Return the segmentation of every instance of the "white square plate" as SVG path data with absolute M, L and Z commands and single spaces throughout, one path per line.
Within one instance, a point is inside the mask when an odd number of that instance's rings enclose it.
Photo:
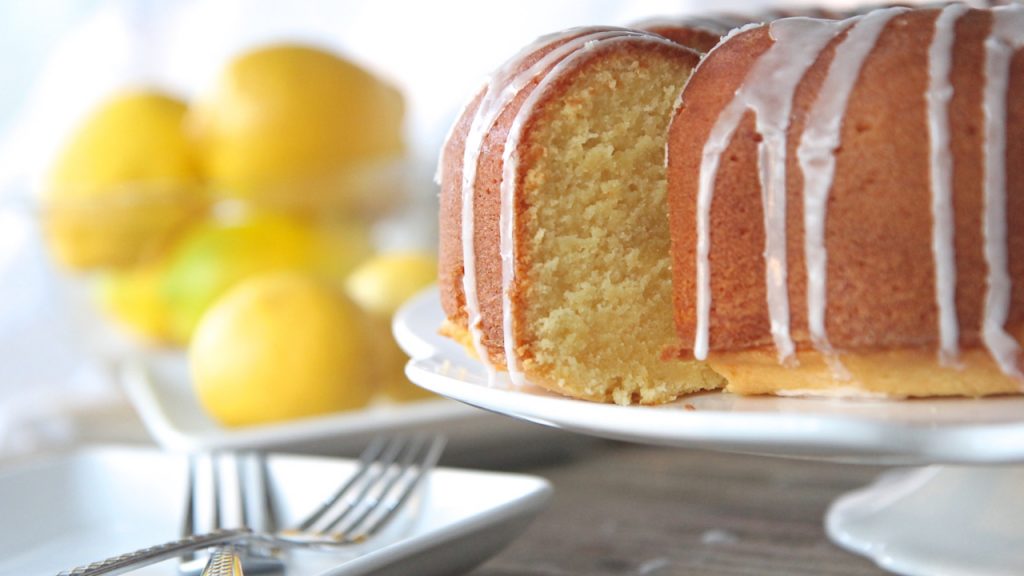
M 177 538 L 185 502 L 186 458 L 145 448 L 92 448 L 64 456 L 38 461 L 0 474 L 0 574 L 48 574 Z M 417 497 L 383 532 L 363 544 L 331 553 L 307 551 L 289 558 L 289 573 L 306 575 L 415 574 L 423 575 L 460 573 L 485 560 L 517 536 L 548 501 L 552 490 L 545 480 L 530 476 L 440 468 L 432 472 Z M 271 489 L 282 525 L 293 525 L 338 487 L 356 465 L 351 460 L 285 455 L 271 455 L 268 459 Z M 139 575 L 176 575 L 174 561 L 138 570 Z

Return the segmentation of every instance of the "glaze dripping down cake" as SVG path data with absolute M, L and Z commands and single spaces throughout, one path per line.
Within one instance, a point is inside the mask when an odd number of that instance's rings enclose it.
M 441 284 L 447 333 L 468 345 L 489 367 L 573 397 L 622 403 L 659 403 L 690 392 L 723 387 L 730 392 L 894 397 L 1020 393 L 1024 385 L 1018 343 L 1024 332 L 1024 175 L 1013 169 L 1024 160 L 1024 7 L 976 9 L 952 5 L 931 9 L 887 8 L 844 19 L 785 18 L 732 30 L 699 61 L 689 49 L 648 32 L 604 28 L 572 30 L 542 39 L 506 63 L 472 101 L 454 127 L 442 155 Z
M 843 13 L 837 11 L 811 7 L 800 9 L 783 10 L 779 9 L 765 11 L 754 14 L 725 13 L 683 17 L 655 17 L 633 23 L 630 27 L 658 34 L 678 43 L 704 53 L 708 52 L 718 44 L 722 37 L 727 35 L 730 31 L 749 24 L 769 22 L 790 17 L 806 17 L 828 19 L 839 19 L 855 15 L 860 12 Z

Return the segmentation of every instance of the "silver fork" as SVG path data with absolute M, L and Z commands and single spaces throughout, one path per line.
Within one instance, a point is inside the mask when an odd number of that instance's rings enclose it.
M 359 457 L 357 469 L 337 491 L 293 530 L 265 533 L 254 533 L 248 528 L 222 531 L 185 538 L 61 572 L 56 576 L 106 576 L 123 573 L 164 560 L 218 545 L 260 543 L 273 546 L 310 547 L 328 549 L 362 542 L 380 532 L 407 503 L 439 459 L 445 444 L 444 437 L 417 435 L 413 437 L 375 438 Z M 263 477 L 266 469 L 264 461 L 259 468 Z
M 209 454 L 210 504 L 210 522 L 213 530 L 223 529 L 226 522 L 225 492 L 229 492 L 222 481 L 222 469 L 226 463 L 234 471 L 235 479 L 234 493 L 237 506 L 237 522 L 239 526 L 270 533 L 276 530 L 276 520 L 273 504 L 267 489 L 265 459 L 263 453 L 244 453 L 226 452 Z M 193 553 L 186 555 L 179 566 L 179 572 L 185 576 L 206 575 L 242 576 L 243 572 L 253 574 L 282 573 L 285 565 L 268 546 L 256 543 L 241 547 L 232 543 L 221 547 L 208 557 L 198 557 Z M 201 530 L 200 519 L 196 513 L 198 476 L 197 456 L 193 455 L 189 457 L 188 485 L 185 512 L 182 528 L 183 539 L 192 536 Z M 255 504 L 260 507 L 258 517 L 259 527 L 250 516 L 250 505 L 255 498 Z M 254 480 L 253 487 L 247 481 L 246 470 L 251 472 L 254 459 L 258 467 Z M 249 497 L 252 492 L 256 493 L 256 497 Z

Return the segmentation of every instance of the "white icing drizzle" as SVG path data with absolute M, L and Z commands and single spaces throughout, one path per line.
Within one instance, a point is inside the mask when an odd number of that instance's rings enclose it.
M 522 60 L 541 47 L 560 38 L 582 32 L 584 28 L 571 28 L 563 31 L 540 36 L 517 52 L 514 56 L 507 61 L 496 71 L 484 80 L 481 90 L 489 90 L 498 84 L 498 76 L 507 76 Z M 450 127 L 443 141 L 441 149 L 441 158 L 438 163 L 434 176 L 434 183 L 440 186 L 444 177 L 444 153 L 448 148 L 450 141 L 454 136 L 459 121 L 455 121 Z M 472 98 L 462 108 L 456 118 L 462 118 L 472 104 Z
M 561 59 L 592 40 L 633 32 L 625 32 L 621 29 L 595 27 L 591 28 L 576 28 L 552 35 L 543 36 L 523 49 L 494 73 L 489 80 L 467 134 L 464 151 L 461 190 L 461 224 L 464 271 L 462 280 L 469 328 L 474 348 L 487 369 L 489 382 L 494 382 L 496 375 L 495 370 L 482 343 L 480 308 L 477 284 L 474 228 L 475 224 L 474 204 L 477 173 L 483 140 L 501 114 L 524 87 L 535 77 Z M 578 36 L 552 50 L 522 72 L 516 73 L 526 58 L 544 46 L 571 36 Z
M 463 291 L 468 319 L 467 326 L 471 336 L 473 346 L 480 360 L 485 366 L 490 384 L 495 381 L 496 371 L 482 342 L 480 309 L 477 287 L 475 243 L 475 220 L 473 208 L 474 194 L 480 147 L 484 136 L 504 107 L 497 104 L 503 94 L 511 91 L 499 91 L 499 87 L 508 77 L 509 73 L 528 55 L 527 48 L 537 48 L 531 45 L 521 51 L 506 63 L 488 79 L 485 90 L 466 136 L 462 167 L 461 196 L 461 235 L 463 251 Z
M 462 209 L 461 214 L 461 229 L 463 249 L 463 287 L 465 303 L 468 319 L 467 324 L 471 337 L 473 346 L 480 360 L 485 366 L 489 382 L 493 382 L 496 376 L 494 367 L 482 342 L 482 332 L 480 326 L 481 319 L 479 301 L 477 290 L 475 245 L 474 236 L 475 232 L 474 221 L 472 187 L 467 191 L 467 181 L 465 177 L 469 164 L 463 163 L 463 188 L 461 198 Z M 470 182 L 475 182 L 475 169 L 474 174 Z M 466 151 L 470 150 L 468 144 L 468 136 Z
M 1010 309 L 1011 281 L 1008 269 L 1006 198 L 1006 111 L 1009 74 L 1013 52 L 1024 45 L 1024 6 L 1015 5 L 992 9 L 992 31 L 985 42 L 985 63 L 984 114 L 985 118 L 984 223 L 984 252 L 988 267 L 987 283 L 982 330 L 982 338 L 990 353 L 1004 373 L 1018 379 L 1024 379 L 1018 361 L 1020 345 L 1003 329 Z
M 500 238 L 500 249 L 502 264 L 503 330 L 507 369 L 513 384 L 525 385 L 525 378 L 522 373 L 516 351 L 513 331 L 514 322 L 510 292 L 515 276 L 515 246 L 514 242 L 515 220 L 515 200 L 516 190 L 515 181 L 519 161 L 518 150 L 526 120 L 531 116 L 536 105 L 550 84 L 564 71 L 575 65 L 587 52 L 597 46 L 627 40 L 639 41 L 673 46 L 677 45 L 661 37 L 645 33 L 638 33 L 622 30 L 618 34 L 586 39 L 582 46 L 556 64 L 526 99 L 512 122 L 503 152 L 503 170 L 500 188 L 501 207 L 499 220 Z
M 705 60 L 733 37 L 752 29 L 758 28 L 764 25 L 763 23 L 749 23 L 731 30 L 724 36 L 720 40 L 718 44 L 702 57 L 702 61 Z M 693 77 L 695 69 L 688 78 L 683 88 L 677 96 L 673 106 L 671 117 L 674 118 L 685 103 L 686 86 Z M 664 159 L 664 165 L 667 169 L 669 165 L 669 158 L 670 150 L 666 145 Z
M 723 14 L 718 15 L 697 17 L 688 17 L 679 21 L 680 25 L 700 29 L 711 33 L 724 34 L 732 29 L 755 21 L 759 22 L 763 22 L 761 15 L 746 16 Z
M 757 61 L 732 100 L 719 115 L 703 148 L 699 177 L 697 204 L 697 305 L 694 355 L 698 360 L 707 358 L 711 301 L 709 260 L 710 240 L 710 209 L 720 158 L 729 145 L 735 131 L 747 110 L 756 112 L 758 133 L 763 137 L 758 146 L 759 172 L 764 203 L 766 242 L 765 254 L 767 295 L 772 334 L 781 361 L 786 362 L 793 358 L 794 347 L 789 331 L 789 310 L 786 261 L 785 195 L 786 137 L 794 93 L 799 82 L 825 46 L 852 22 L 799 18 L 775 21 L 768 27 L 774 43 Z
M 842 41 L 838 45 L 818 94 L 810 109 L 797 151 L 804 182 L 803 195 L 804 246 L 807 274 L 807 302 L 808 324 L 812 344 L 824 356 L 837 380 L 848 380 L 850 376 L 838 359 L 828 339 L 825 320 L 827 303 L 827 252 L 825 234 L 828 200 L 835 169 L 835 152 L 840 146 L 842 125 L 849 99 L 866 58 L 872 52 L 883 29 L 894 16 L 907 11 L 906 7 L 874 11 L 858 19 Z
M 957 277 L 952 202 L 952 152 L 950 145 L 948 106 L 953 94 L 950 78 L 956 21 L 968 11 L 967 5 L 951 4 L 941 10 L 936 20 L 933 37 L 929 50 L 929 85 L 926 93 L 930 154 L 931 207 L 933 219 L 932 236 L 935 276 L 935 294 L 938 313 L 940 341 L 939 356 L 940 363 L 945 366 L 957 366 L 959 353 L 959 328 L 955 298 Z
M 521 122 L 518 115 L 514 122 L 503 152 L 503 172 L 501 185 L 499 226 L 500 238 L 500 252 L 502 264 L 502 285 L 503 341 L 505 352 L 507 369 L 513 383 L 522 386 L 525 382 L 516 353 L 513 330 L 514 322 L 510 290 L 515 276 L 515 256 L 514 239 L 515 221 L 514 198 L 514 185 L 513 181 L 518 158 L 514 152 L 514 147 L 511 142 L 517 144 L 521 133 Z
M 445 178 L 445 161 L 450 142 L 454 136 L 459 121 L 455 121 L 450 126 L 443 141 L 440 151 L 438 162 L 434 172 L 433 181 L 435 185 L 441 186 Z M 472 104 L 472 99 L 464 104 L 456 118 L 463 118 Z M 477 92 L 481 90 L 486 90 L 489 80 L 485 80 L 482 86 Z

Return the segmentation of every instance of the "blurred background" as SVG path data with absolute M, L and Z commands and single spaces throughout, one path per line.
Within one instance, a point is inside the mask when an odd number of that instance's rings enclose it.
M 112 370 L 124 358 L 165 355 L 183 360 L 190 345 L 194 350 L 190 376 L 204 406 L 219 423 L 232 426 L 305 416 L 309 410 L 359 409 L 381 394 L 398 403 L 423 396 L 401 386 L 401 355 L 389 341 L 388 321 L 400 301 L 433 281 L 437 189 L 433 179 L 439 149 L 456 114 L 490 71 L 536 36 L 566 27 L 593 24 L 625 25 L 648 17 L 726 11 L 755 12 L 773 3 L 742 0 L 521 1 L 503 4 L 465 0 L 348 2 L 41 0 L 0 3 L 0 301 L 0 458 L 75 441 L 87 420 L 126 403 Z M 265 407 L 226 405 L 222 391 L 251 376 L 222 359 L 256 353 L 239 343 L 245 334 L 301 331 L 308 328 L 325 349 L 362 346 L 372 370 L 310 358 L 320 378 L 375 381 L 373 392 L 351 391 L 325 407 L 315 382 L 295 413 L 265 413 Z M 274 291 L 289 293 L 298 308 L 287 313 L 258 311 Z M 249 356 L 249 370 L 286 378 L 288 368 Z M 236 291 L 238 283 L 283 269 L 297 274 Z M 343 296 L 335 303 L 306 277 L 327 278 Z M 315 327 L 316 318 L 331 316 L 334 325 Z M 204 321 L 218 307 L 219 321 Z

